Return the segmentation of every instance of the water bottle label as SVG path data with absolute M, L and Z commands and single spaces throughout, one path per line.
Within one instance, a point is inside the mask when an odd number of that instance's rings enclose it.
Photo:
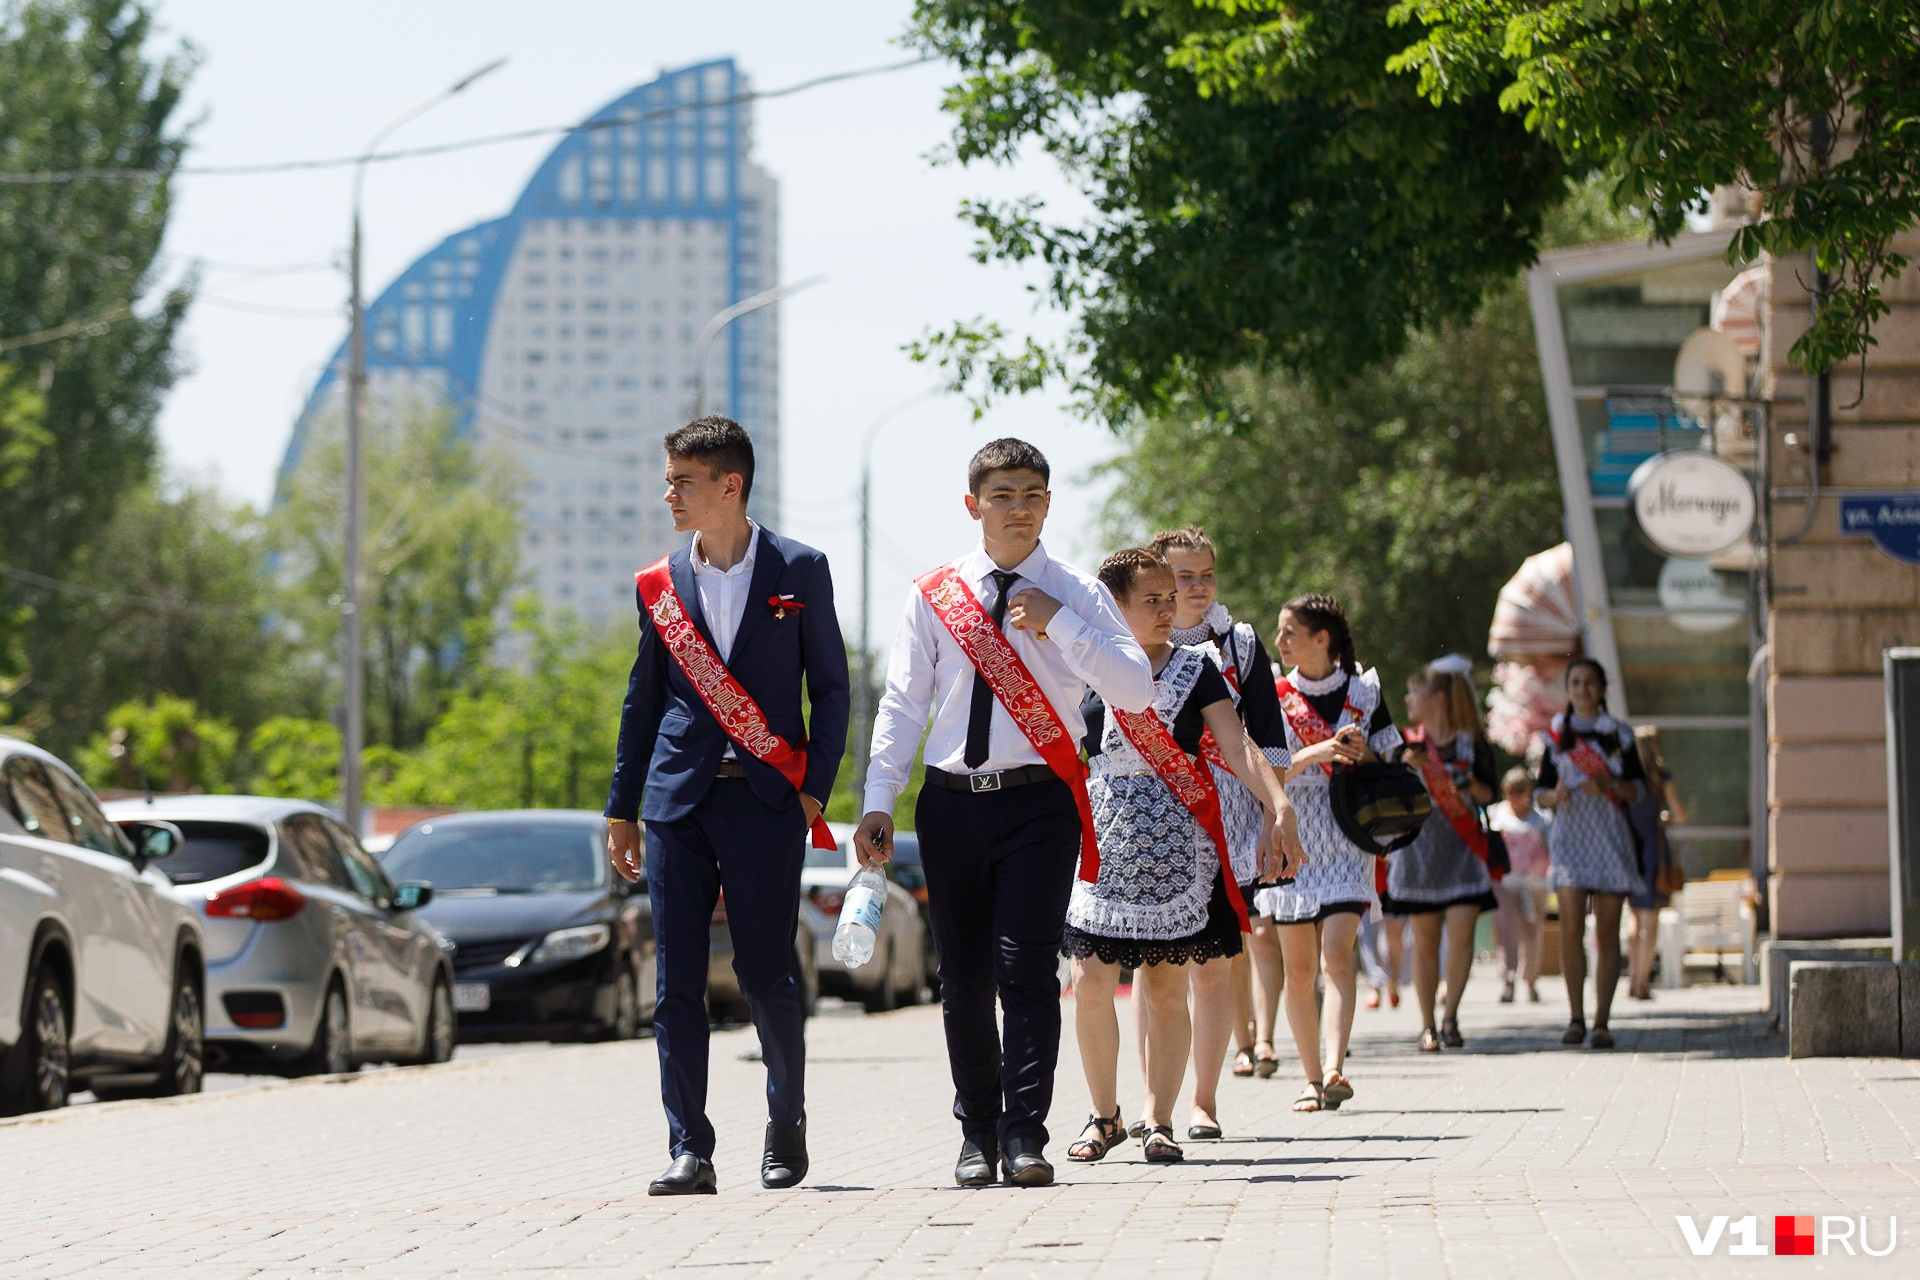
M 843 906 L 842 921 L 857 924 L 877 935 L 885 901 L 878 892 L 867 886 L 859 886 L 848 893 Z

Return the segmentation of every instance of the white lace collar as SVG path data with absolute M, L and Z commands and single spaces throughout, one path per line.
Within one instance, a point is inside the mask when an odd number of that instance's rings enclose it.
M 1343 668 L 1337 667 L 1329 676 L 1318 679 L 1307 678 L 1296 668 L 1288 674 L 1287 678 L 1290 683 L 1303 694 L 1311 697 L 1333 693 L 1342 688 L 1349 679 L 1349 675 Z
M 1198 624 L 1184 628 L 1175 628 L 1171 635 L 1171 641 L 1177 645 L 1187 645 L 1205 642 L 1218 635 L 1225 635 L 1231 631 L 1234 625 L 1231 614 L 1217 599 L 1207 610 Z

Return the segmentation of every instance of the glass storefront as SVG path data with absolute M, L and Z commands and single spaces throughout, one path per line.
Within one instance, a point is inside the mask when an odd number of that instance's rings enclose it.
M 1612 706 L 1639 727 L 1655 726 L 1687 819 L 1671 831 L 1690 877 L 1754 864 L 1753 693 L 1748 677 L 1756 645 L 1751 558 L 1744 547 L 1706 559 L 1669 558 L 1643 537 L 1632 515 L 1628 490 L 1635 469 L 1652 457 L 1681 450 L 1709 450 L 1751 472 L 1755 432 L 1764 430 L 1763 409 L 1745 399 L 1749 356 L 1717 320 L 1716 300 L 1739 273 L 1724 260 L 1725 235 L 1684 236 L 1670 246 L 1633 245 L 1549 254 L 1534 272 L 1531 290 L 1589 652 L 1610 670 Z

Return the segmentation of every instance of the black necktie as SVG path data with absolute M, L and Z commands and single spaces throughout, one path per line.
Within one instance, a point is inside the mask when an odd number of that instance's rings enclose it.
M 988 759 L 991 719 L 994 697 L 986 680 L 976 668 L 972 690 L 964 758 L 966 768 L 977 768 Z M 994 570 L 991 575 L 998 589 L 998 595 L 991 609 L 991 618 L 997 627 L 1004 624 L 1010 590 L 1018 575 L 1010 571 Z

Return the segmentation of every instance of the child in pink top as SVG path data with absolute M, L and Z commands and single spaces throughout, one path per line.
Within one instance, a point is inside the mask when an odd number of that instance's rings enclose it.
M 1499 906 L 1495 923 L 1502 956 L 1503 978 L 1501 1002 L 1513 1002 L 1517 978 L 1526 981 L 1530 1002 L 1538 1002 L 1537 983 L 1543 943 L 1550 860 L 1546 837 L 1551 820 L 1531 803 L 1532 781 L 1524 768 L 1515 767 L 1504 776 L 1502 786 L 1505 799 L 1488 810 L 1488 823 L 1505 837 L 1512 870 L 1494 887 Z

